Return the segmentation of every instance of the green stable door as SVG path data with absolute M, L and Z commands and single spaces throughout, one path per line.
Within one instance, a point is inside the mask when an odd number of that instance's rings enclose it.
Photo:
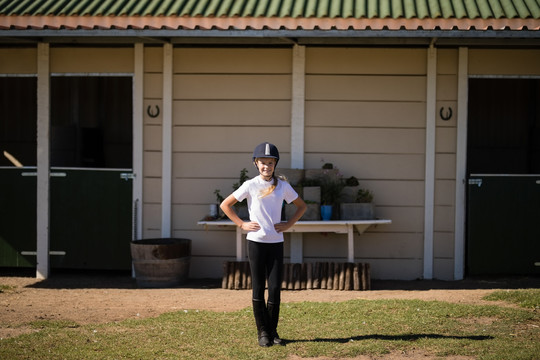
M 131 269 L 130 244 L 132 237 L 132 185 L 131 174 L 130 170 L 88 169 L 53 169 L 51 180 L 50 239 L 50 251 L 65 252 L 65 255 L 51 255 L 50 260 L 51 268 L 88 269 Z
M 540 79 L 486 77 L 469 79 L 469 90 L 467 138 L 467 170 L 468 174 L 467 209 L 467 224 L 466 269 L 467 275 L 540 275 Z
M 52 169 L 51 173 L 50 190 L 50 225 L 49 229 L 50 265 L 52 269 L 103 269 L 126 270 L 131 269 L 130 243 L 132 236 L 132 183 L 130 170 L 92 169 Z M 10 168 L 12 169 L 0 169 L 0 200 L 2 204 L 0 212 L 0 267 L 34 267 L 36 263 L 36 174 L 35 169 Z
M 130 76 L 51 76 L 50 140 L 49 248 L 51 269 L 131 269 L 130 242 L 132 238 L 133 209 L 132 204 L 132 80 Z M 37 87 L 35 79 L 26 77 L 0 78 L 0 130 L 0 195 L 0 267 L 35 267 L 37 243 L 36 223 L 37 215 L 37 198 L 36 155 L 37 151 L 36 128 L 37 115 L 36 104 Z
M 471 175 L 469 180 L 468 235 L 468 275 L 540 275 L 540 227 L 538 223 L 540 219 L 540 176 L 519 176 Z

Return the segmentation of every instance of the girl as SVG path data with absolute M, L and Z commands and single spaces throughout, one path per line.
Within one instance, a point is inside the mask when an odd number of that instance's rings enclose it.
M 265 142 L 255 148 L 253 154 L 253 161 L 260 174 L 245 182 L 222 202 L 220 207 L 230 220 L 247 232 L 248 254 L 252 277 L 253 310 L 257 328 L 259 345 L 264 347 L 282 343 L 276 330 L 279 316 L 283 263 L 283 232 L 290 228 L 299 220 L 306 210 L 306 204 L 298 195 L 289 183 L 275 176 L 275 168 L 279 160 L 279 152 L 275 145 Z M 250 221 L 244 221 L 240 219 L 233 209 L 234 203 L 247 199 Z M 281 213 L 283 201 L 296 204 L 296 211 L 293 217 L 286 222 L 281 222 Z M 266 306 L 264 294 L 266 281 L 268 282 L 268 303 Z

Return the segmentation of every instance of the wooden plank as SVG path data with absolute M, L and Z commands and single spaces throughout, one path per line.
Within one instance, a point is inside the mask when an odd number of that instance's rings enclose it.
M 340 273 L 342 269 L 342 264 L 340 263 L 336 263 L 335 266 L 335 270 L 333 282 L 334 283 L 333 290 L 339 290 L 339 283 Z
M 333 290 L 334 286 L 334 281 L 335 267 L 335 263 L 332 262 L 328 264 L 328 268 L 327 285 L 327 289 L 332 290 Z
M 223 262 L 223 270 L 222 283 L 222 287 L 223 289 L 227 289 L 228 287 L 228 283 L 229 267 L 229 263 L 230 262 L 227 261 Z
M 353 290 L 357 291 L 361 290 L 361 264 L 357 263 L 355 263 L 353 269 Z
M 307 263 L 307 276 L 306 285 L 306 289 L 313 289 L 313 264 L 311 263 Z
M 259 100 L 263 99 L 268 100 L 289 100 L 291 97 L 291 75 L 277 74 L 200 74 L 196 75 L 186 74 L 176 74 L 174 77 L 174 92 L 175 100 L 232 100 L 246 99 Z
M 306 75 L 306 101 L 316 100 L 361 101 L 417 101 L 422 102 L 426 100 L 426 80 L 425 76 L 367 76 L 335 75 Z
M 302 263 L 301 266 L 301 285 L 300 283 L 301 289 L 306 289 L 307 287 L 307 265 L 306 263 Z
M 227 283 L 228 289 L 234 289 L 234 281 L 235 271 L 236 265 L 235 267 L 236 262 L 229 262 L 228 273 L 228 279 Z

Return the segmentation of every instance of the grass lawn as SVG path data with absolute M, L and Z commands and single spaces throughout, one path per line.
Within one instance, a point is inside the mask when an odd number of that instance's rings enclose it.
M 362 355 L 377 356 L 399 352 L 418 352 L 443 358 L 452 355 L 468 356 L 474 359 L 540 359 L 540 289 L 495 292 L 492 299 L 519 303 L 524 308 L 489 305 L 467 305 L 433 301 L 405 300 L 356 300 L 339 303 L 283 303 L 279 328 L 280 336 L 288 341 L 284 347 L 261 348 L 257 345 L 254 321 L 251 308 L 230 313 L 190 310 L 164 314 L 156 318 L 133 320 L 97 325 L 83 325 L 62 321 L 41 321 L 31 323 L 37 332 L 0 340 L 0 359 L 286 359 L 290 356 L 344 358 Z

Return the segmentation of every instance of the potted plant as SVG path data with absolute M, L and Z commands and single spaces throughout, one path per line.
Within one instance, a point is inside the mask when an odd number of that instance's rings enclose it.
M 249 219 L 249 213 L 247 207 L 247 201 L 245 200 L 241 202 L 237 202 L 234 206 L 236 211 L 238 215 L 241 219 Z M 220 218 L 219 213 L 219 205 L 224 199 L 220 193 L 220 189 L 215 189 L 214 194 L 216 195 L 216 199 L 218 203 L 216 207 L 216 213 L 213 217 L 214 209 L 214 204 L 210 204 L 210 213 L 209 217 L 215 220 Z M 248 170 L 245 168 L 240 171 L 239 181 L 233 184 L 233 191 L 237 190 L 245 181 L 249 179 L 248 175 L 247 177 Z
M 352 203 L 356 202 L 356 198 L 357 192 L 360 188 L 358 179 L 356 177 L 352 176 L 350 177 L 345 179 L 344 181 L 345 185 L 342 194 L 341 200 L 345 203 Z
M 332 174 L 332 175 L 323 176 L 321 180 L 321 216 L 323 220 L 330 220 L 332 217 L 333 207 L 338 204 L 341 196 L 341 193 L 345 185 L 341 177 L 341 176 Z
M 247 206 L 247 200 L 243 200 L 242 202 L 237 202 L 234 206 L 237 213 L 240 218 L 245 220 L 249 218 L 249 214 Z M 247 175 L 248 171 L 245 167 L 240 172 L 239 181 L 233 184 L 233 191 L 237 190 L 243 183 L 249 179 Z
M 340 205 L 341 215 L 341 220 L 365 220 L 374 219 L 374 208 L 373 199 L 374 197 L 373 193 L 369 190 L 361 188 L 357 192 L 353 203 L 343 203 Z

